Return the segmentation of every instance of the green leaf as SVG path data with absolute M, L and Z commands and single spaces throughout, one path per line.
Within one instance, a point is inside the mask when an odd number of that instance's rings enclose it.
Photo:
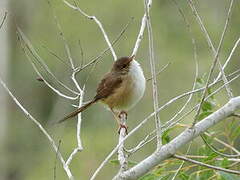
M 220 177 L 221 175 L 221 180 L 239 180 L 240 178 L 239 176 L 231 174 L 225 172 L 219 171 Z
M 171 128 L 167 130 L 162 134 L 162 143 L 164 144 L 168 144 L 166 143 L 170 142 L 171 138 L 170 139 L 169 133 L 171 129 Z
M 212 111 L 214 107 L 214 103 L 213 105 L 212 103 L 208 101 L 204 101 L 202 107 L 202 111 L 204 112 L 208 111 Z
M 182 172 L 179 174 L 179 178 L 182 180 L 188 180 L 189 179 L 189 175 L 185 174 L 187 173 Z
M 218 154 L 214 152 L 210 152 L 212 153 L 209 153 L 207 158 L 203 160 L 206 162 L 213 159 L 218 156 Z M 209 149 L 209 148 L 208 147 L 208 149 Z
M 235 127 L 235 129 L 233 126 L 231 133 L 231 137 L 234 141 L 239 135 L 240 137 L 240 131 L 239 124 L 238 123 L 234 123 Z M 234 128 L 234 129 L 233 130 L 233 128 Z
M 225 168 L 229 166 L 230 164 L 230 162 L 225 156 L 222 162 L 221 160 L 221 167 Z
M 110 160 L 110 164 L 111 163 L 115 165 L 120 165 L 119 160 L 117 159 L 114 159 Z
M 139 162 L 134 161 L 130 161 L 129 159 L 128 164 L 130 166 L 134 166 Z
M 200 113 L 197 119 L 200 120 L 201 120 L 207 117 L 214 112 L 211 111 L 208 111 Z
M 157 176 L 153 174 L 148 174 L 144 176 L 139 179 L 140 180 L 169 180 L 169 179 L 171 175 L 172 174 L 169 174 L 161 176 Z
M 139 179 L 140 180 L 158 180 L 159 177 L 153 174 L 148 174 L 144 176 Z
M 119 160 L 117 159 L 114 159 L 110 160 L 110 164 L 111 163 L 115 165 L 120 165 Z M 131 166 L 135 166 L 137 163 L 138 162 L 132 161 L 128 161 L 128 165 Z

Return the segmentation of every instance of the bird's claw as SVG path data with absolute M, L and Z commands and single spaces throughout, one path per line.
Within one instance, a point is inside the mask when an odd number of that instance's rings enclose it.
M 120 134 L 122 128 L 126 129 L 125 130 L 125 133 L 128 134 L 128 127 L 126 125 L 120 124 L 119 125 L 118 134 Z

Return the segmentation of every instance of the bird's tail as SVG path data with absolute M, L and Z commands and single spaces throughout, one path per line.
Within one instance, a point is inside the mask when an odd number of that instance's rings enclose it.
M 73 112 L 68 115 L 59 121 L 58 123 L 61 123 L 68 119 L 69 119 L 75 116 L 81 112 L 85 110 L 91 105 L 97 102 L 98 99 L 93 99 L 93 100 L 87 103 Z

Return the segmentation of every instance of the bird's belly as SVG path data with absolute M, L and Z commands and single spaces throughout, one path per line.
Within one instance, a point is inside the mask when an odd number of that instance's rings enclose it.
M 123 82 L 123 84 L 117 89 L 115 91 L 111 97 L 106 98 L 104 101 L 109 107 L 114 109 L 115 110 L 122 111 L 122 110 L 126 111 L 132 108 L 142 97 L 144 93 L 145 89 L 145 83 L 146 81 L 141 68 L 138 63 L 132 68 L 134 69 L 130 69 L 129 74 Z

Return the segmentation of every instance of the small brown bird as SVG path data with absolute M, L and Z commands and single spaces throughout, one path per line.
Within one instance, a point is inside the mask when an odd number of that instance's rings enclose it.
M 114 115 L 117 113 L 125 112 L 132 108 L 142 97 L 144 93 L 145 89 L 145 85 L 146 81 L 142 69 L 139 64 L 134 58 L 135 56 L 129 57 L 122 57 L 115 61 L 112 68 L 110 72 L 105 75 L 99 84 L 97 90 L 95 97 L 89 102 L 70 114 L 65 117 L 58 122 L 62 122 L 77 115 L 79 113 L 87 109 L 91 105 L 97 102 L 101 102 L 106 105 L 107 105 Z M 119 122 L 120 127 L 124 127 Z

